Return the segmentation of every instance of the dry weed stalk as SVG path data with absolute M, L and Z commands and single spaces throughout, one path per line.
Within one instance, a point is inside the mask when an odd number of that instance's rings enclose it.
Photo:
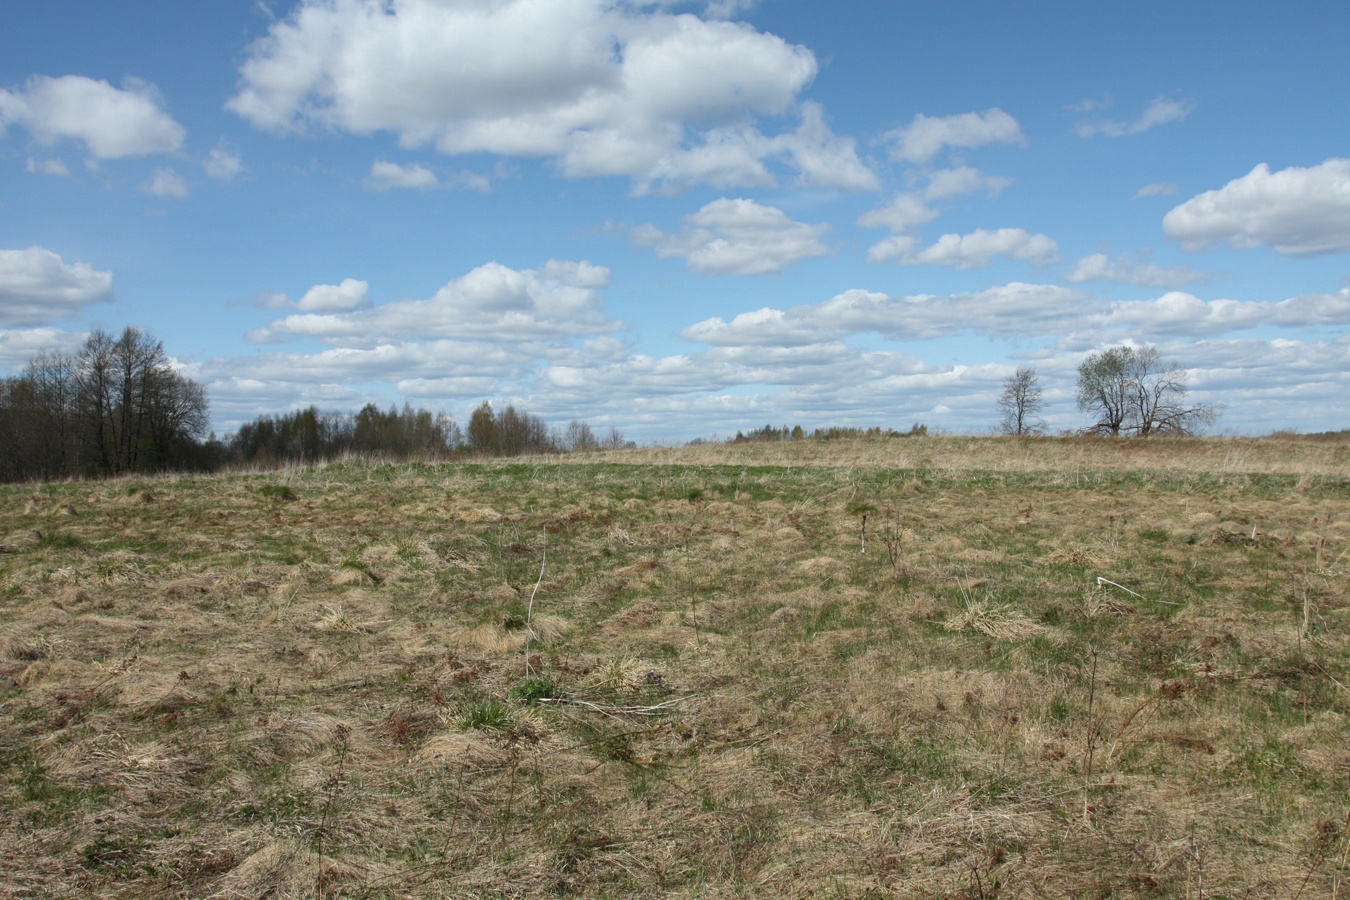
M 1301 900 L 1310 881 L 1324 860 L 1340 848 L 1340 858 L 1334 862 L 1331 874 L 1332 884 L 1332 900 L 1338 900 L 1341 881 L 1341 876 L 1350 853 L 1350 813 L 1347 813 L 1344 825 L 1338 827 L 1337 823 L 1328 821 L 1319 824 L 1316 846 L 1316 851 L 1309 861 L 1305 875 L 1293 900 Z M 1327 832 L 1331 833 L 1337 840 L 1326 841 Z
M 347 758 L 350 745 L 351 729 L 346 723 L 337 725 L 338 756 L 336 768 L 325 783 L 326 790 L 322 815 L 313 835 L 314 853 L 322 859 L 324 839 L 330 829 L 330 818 L 336 805 L 345 791 Z M 325 869 L 320 865 L 318 873 L 317 895 L 321 898 L 325 895 Z
M 1302 591 L 1302 617 L 1298 631 L 1298 655 L 1301 665 L 1305 660 L 1304 641 L 1311 642 L 1310 615 L 1310 600 L 1307 585 L 1305 581 Z M 1308 705 L 1309 699 L 1309 692 L 1305 684 L 1301 688 L 1304 722 L 1306 726 L 1310 720 Z
M 1324 567 L 1322 563 L 1322 551 L 1326 544 L 1326 537 L 1320 537 L 1317 543 L 1316 550 L 1316 557 L 1314 570 L 1323 575 L 1340 575 L 1344 573 L 1337 567 L 1350 552 L 1350 544 L 1331 563 Z
M 1095 749 L 1099 726 L 1094 717 L 1095 711 L 1095 698 L 1098 663 L 1098 648 L 1091 644 L 1089 648 L 1092 663 L 1090 679 L 1089 700 L 1087 712 L 1087 732 L 1084 756 L 1083 819 L 1085 826 L 1091 823 L 1090 789 Z
M 1343 830 L 1342 846 L 1340 856 L 1333 871 L 1332 900 L 1338 900 L 1344 875 L 1350 866 L 1350 812 L 1348 812 Z
M 1149 715 L 1137 726 L 1140 730 L 1151 720 L 1159 700 L 1159 695 L 1154 695 L 1146 698 L 1128 713 L 1114 736 L 1105 756 L 1105 765 L 1110 765 L 1123 743 L 1132 743 L 1124 738 L 1133 724 L 1135 719 L 1145 710 L 1149 710 Z
M 516 795 L 517 776 L 519 771 L 521 754 L 519 748 L 513 742 L 508 753 L 509 765 L 508 793 L 501 821 L 498 851 L 501 852 L 505 850 L 508 836 L 511 826 Z
M 897 507 L 894 511 L 894 521 L 891 528 L 883 534 L 882 539 L 887 551 L 893 577 L 898 576 L 901 568 L 902 556 L 903 524 L 900 510 Z
M 701 651 L 702 647 L 701 634 L 697 612 L 697 593 L 691 590 L 690 595 L 690 619 L 695 632 L 695 649 Z

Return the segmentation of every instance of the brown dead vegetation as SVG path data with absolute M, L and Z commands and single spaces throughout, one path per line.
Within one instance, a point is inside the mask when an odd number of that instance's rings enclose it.
M 487 465 L 399 466 L 355 462 L 285 473 L 286 503 L 259 493 L 282 475 L 11 487 L 0 512 L 0 885 L 13 897 L 902 896 L 907 897 L 1350 896 L 1350 642 L 1350 486 L 1344 444 L 1223 440 L 1136 442 L 910 438 L 815 445 L 733 445 Z

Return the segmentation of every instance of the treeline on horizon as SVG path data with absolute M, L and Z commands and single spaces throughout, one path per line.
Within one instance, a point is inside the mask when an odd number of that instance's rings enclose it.
M 324 462 L 354 455 L 411 459 L 444 458 L 458 455 L 510 457 L 523 455 L 637 449 L 617 427 L 597 435 L 585 421 L 573 420 L 562 430 L 549 426 L 542 418 L 509 405 L 495 412 L 486 400 L 473 411 L 466 428 L 462 428 L 450 415 L 404 406 L 383 411 L 372 403 L 353 414 L 320 411 L 315 407 L 278 415 L 264 415 L 244 425 L 222 445 L 224 463 L 267 465 Z M 765 427 L 738 432 L 728 440 L 695 438 L 689 444 L 858 439 L 927 436 L 927 426 L 916 422 L 907 432 L 886 428 L 827 427 L 808 431 L 799 426 Z
M 96 329 L 76 353 L 49 351 L 36 355 L 18 375 L 0 380 L 0 482 L 38 481 L 168 472 L 211 472 L 231 468 L 318 464 L 356 455 L 396 460 L 498 457 L 636 448 L 617 427 L 597 435 L 587 423 L 574 419 L 564 428 L 550 427 L 542 418 L 508 405 L 496 411 L 487 400 L 474 409 L 463 428 L 451 416 L 405 405 L 384 410 L 371 403 L 354 413 L 322 412 L 315 406 L 280 414 L 258 416 L 221 440 L 208 431 L 209 409 L 204 388 L 175 369 L 160 343 L 147 333 L 128 326 L 118 337 Z M 929 433 L 926 425 L 915 423 L 907 432 L 886 428 L 772 426 L 737 432 L 733 438 L 694 438 L 693 444 L 922 437 Z M 1280 436 L 1313 439 L 1347 439 L 1350 431 Z
M 320 464 L 355 456 L 396 460 L 438 460 L 459 457 L 499 457 L 637 449 L 616 426 L 597 434 L 588 423 L 574 419 L 564 428 L 551 427 L 543 418 L 508 405 L 496 411 L 487 400 L 474 409 L 464 427 L 451 416 L 405 405 L 383 409 L 372 403 L 353 413 L 321 411 L 315 405 L 285 413 L 260 415 L 221 439 L 207 431 L 208 409 L 203 388 L 171 369 L 159 343 L 133 328 L 115 340 L 97 331 L 77 355 L 40 354 L 19 375 L 0 382 L 0 481 L 50 480 L 178 471 L 211 472 L 235 468 Z M 694 438 L 691 444 L 909 437 L 927 435 L 927 426 L 916 423 L 907 432 L 886 428 L 829 427 L 812 429 L 766 426 L 723 439 Z
M 927 426 L 916 422 L 906 432 L 877 426 L 866 428 L 832 426 L 825 428 L 817 428 L 809 432 L 797 425 L 789 429 L 786 425 L 779 427 L 768 425 L 746 432 L 738 431 L 727 443 L 768 442 L 780 442 L 810 440 L 822 441 L 867 438 L 921 437 L 929 435 Z M 708 443 L 702 439 L 694 439 L 693 444 Z
M 474 410 L 464 428 L 449 415 L 405 406 L 383 410 L 371 403 L 355 413 L 320 412 L 316 407 L 275 415 L 264 415 L 243 425 L 221 445 L 221 465 L 248 465 L 313 464 L 353 456 L 377 456 L 396 459 L 440 459 L 459 455 L 512 457 L 522 455 L 636 448 L 616 427 L 598 436 L 587 423 L 575 420 L 563 429 L 551 428 L 542 418 L 509 405 L 495 412 L 487 400 Z
M 177 370 L 159 341 L 148 333 L 129 326 L 117 336 L 96 329 L 76 352 L 46 351 L 34 356 L 19 374 L 0 380 L 0 482 L 41 481 L 183 471 L 210 472 L 233 466 L 271 466 L 320 463 L 356 454 L 398 459 L 444 458 L 458 455 L 507 456 L 635 447 L 616 427 L 599 436 L 585 422 L 573 421 L 564 429 L 551 429 L 543 419 L 509 405 L 496 412 L 486 400 L 475 409 L 464 429 L 450 416 L 408 406 L 383 410 L 371 403 L 355 413 L 320 412 L 316 407 L 256 418 L 222 440 L 209 431 L 209 408 L 204 388 Z
M 129 473 L 200 469 L 212 465 L 211 449 L 201 440 L 209 421 L 205 389 L 175 369 L 158 340 L 130 326 L 117 336 L 95 329 L 76 353 L 49 351 L 36 355 L 20 374 L 0 381 L 0 481 L 15 481 L 114 476 Z

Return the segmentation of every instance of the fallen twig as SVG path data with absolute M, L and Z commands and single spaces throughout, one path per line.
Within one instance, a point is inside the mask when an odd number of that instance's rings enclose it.
M 1098 589 L 1104 585 L 1110 585 L 1141 599 L 1146 599 L 1142 595 L 1115 582 L 1104 578 L 1099 575 L 1096 580 Z
M 659 715 L 672 710 L 680 703 L 697 697 L 697 695 L 690 695 L 647 706 L 613 706 L 576 698 L 542 698 L 537 702 L 577 707 L 594 711 L 615 718 L 626 716 L 636 716 L 647 717 Z
M 1149 599 L 1140 594 L 1113 581 L 1106 579 L 1099 575 L 1096 580 L 1099 589 L 1104 585 L 1108 585 L 1117 588 L 1142 600 L 1147 600 Z M 1180 606 L 1181 604 L 1175 602 L 1158 599 L 1152 601 L 1171 606 Z

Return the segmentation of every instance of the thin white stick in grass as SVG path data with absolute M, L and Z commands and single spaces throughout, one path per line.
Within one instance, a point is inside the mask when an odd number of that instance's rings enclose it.
M 1099 575 L 1096 580 L 1098 589 L 1104 585 L 1110 585 L 1141 599 L 1146 599 L 1142 595 L 1115 582 L 1104 578 Z
M 525 673 L 527 677 L 534 674 L 530 660 L 530 643 L 533 633 L 531 624 L 532 614 L 535 598 L 545 572 L 547 557 L 547 530 L 546 527 L 543 531 L 543 547 L 540 573 L 529 600 L 525 625 L 524 657 L 525 667 Z
M 591 710 L 613 718 L 624 716 L 656 716 L 675 708 L 681 703 L 695 698 L 699 695 L 690 695 L 647 706 L 612 706 L 576 698 L 540 698 L 539 703 L 564 705 Z
M 1098 576 L 1096 580 L 1098 589 L 1105 585 L 1109 585 L 1143 600 L 1149 599 L 1142 595 L 1113 581 Z M 1171 606 L 1180 606 L 1181 604 L 1175 602 L 1158 599 L 1153 602 Z

